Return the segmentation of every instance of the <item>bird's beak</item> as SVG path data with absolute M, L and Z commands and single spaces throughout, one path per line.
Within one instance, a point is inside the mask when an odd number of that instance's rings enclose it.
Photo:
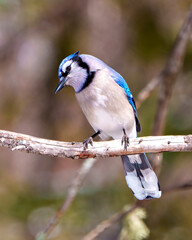
M 61 76 L 59 83 L 56 88 L 55 93 L 55 94 L 59 91 L 64 87 L 67 80 L 66 78 L 62 77 Z

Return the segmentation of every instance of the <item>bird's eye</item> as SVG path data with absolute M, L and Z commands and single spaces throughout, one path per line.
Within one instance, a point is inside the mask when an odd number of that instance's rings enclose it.
M 68 72 L 71 70 L 71 66 L 67 66 L 66 69 L 67 73 Z

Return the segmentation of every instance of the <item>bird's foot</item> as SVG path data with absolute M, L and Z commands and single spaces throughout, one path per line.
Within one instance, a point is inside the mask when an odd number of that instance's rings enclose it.
M 86 150 L 87 149 L 89 144 L 92 146 L 93 146 L 93 138 L 91 137 L 88 138 L 83 141 L 84 150 Z
M 121 141 L 121 145 L 125 144 L 124 145 L 124 150 L 127 150 L 127 148 L 129 145 L 129 138 L 126 133 L 124 129 L 123 130 L 124 134 Z

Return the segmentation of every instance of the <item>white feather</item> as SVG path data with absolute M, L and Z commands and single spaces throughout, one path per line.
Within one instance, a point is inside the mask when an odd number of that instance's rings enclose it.
M 135 170 L 132 172 L 128 172 L 125 177 L 128 185 L 130 188 L 134 190 L 134 194 L 137 199 L 141 200 L 146 199 L 147 196 L 150 196 L 154 198 L 160 198 L 161 196 L 161 191 L 159 191 L 157 184 L 158 181 L 156 176 L 154 172 L 152 171 L 150 171 L 149 178 L 147 176 L 146 172 L 144 173 L 145 179 L 142 180 L 143 187 L 141 184 L 141 182 L 138 178 Z

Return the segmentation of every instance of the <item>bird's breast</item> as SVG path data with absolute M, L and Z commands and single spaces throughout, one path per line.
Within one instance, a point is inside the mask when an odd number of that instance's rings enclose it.
M 76 94 L 77 99 L 87 119 L 91 125 L 94 129 L 96 131 L 100 130 L 103 134 L 103 135 L 115 138 L 122 138 L 122 128 L 126 129 L 128 136 L 132 137 L 136 136 L 135 124 L 135 120 L 133 110 L 122 88 L 113 81 L 109 83 L 105 78 L 105 83 L 102 78 L 99 82 L 95 81 L 82 91 Z

